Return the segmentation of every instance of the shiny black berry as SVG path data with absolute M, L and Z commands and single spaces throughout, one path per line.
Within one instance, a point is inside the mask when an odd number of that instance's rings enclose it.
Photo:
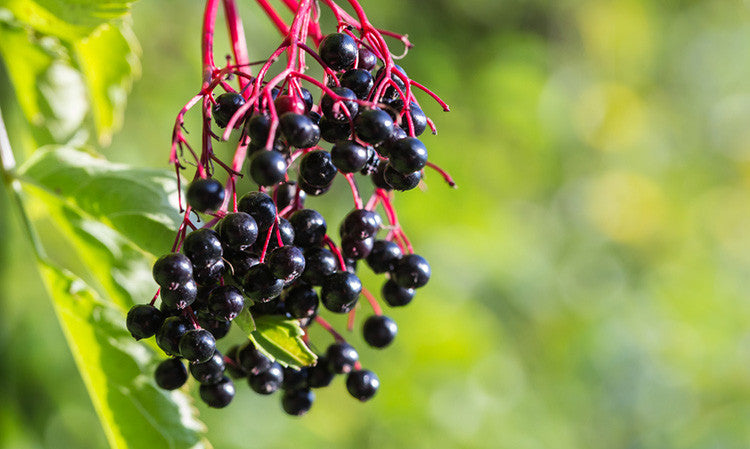
M 351 396 L 363 402 L 372 398 L 377 392 L 380 385 L 378 377 L 372 371 L 366 370 L 356 370 L 358 371 L 353 371 L 347 376 L 346 383 L 347 389 Z
M 221 243 L 217 234 L 213 229 L 203 228 L 192 232 L 187 235 L 183 243 L 182 252 L 189 258 L 193 265 L 207 265 L 220 259 L 223 254 Z
M 197 316 L 197 321 L 200 326 L 211 333 L 216 341 L 223 338 L 228 334 L 231 329 L 231 321 L 220 320 L 216 318 L 208 312 L 200 312 Z
M 276 208 L 280 211 L 293 204 L 299 208 L 303 207 L 306 197 L 306 193 L 300 189 L 295 181 L 287 181 L 275 187 L 273 197 L 276 202 Z
M 267 263 L 272 272 L 275 277 L 282 280 L 286 283 L 288 283 L 299 277 L 303 271 L 305 266 L 305 260 L 302 252 L 297 246 L 285 246 L 274 249 L 268 256 Z
M 403 174 L 411 173 L 420 170 L 426 165 L 428 157 L 426 147 L 419 139 L 411 137 L 407 137 L 394 142 L 389 147 L 390 151 L 389 160 L 391 166 L 399 172 Z
M 319 126 L 314 123 L 311 118 L 306 115 L 298 114 L 292 112 L 288 112 L 280 116 L 279 126 L 288 144 L 297 148 L 309 148 L 315 146 L 321 138 L 321 132 Z
M 324 116 L 329 119 L 338 122 L 348 122 L 358 114 L 360 105 L 356 102 L 357 96 L 354 91 L 346 87 L 332 87 L 331 91 L 339 97 L 345 100 L 340 100 L 325 93 L 321 100 L 321 110 Z
M 217 211 L 225 199 L 225 193 L 223 185 L 217 180 L 212 178 L 208 179 L 199 178 L 191 182 L 188 187 L 186 196 L 188 204 L 195 210 L 201 212 Z
M 357 260 L 366 258 L 370 253 L 373 247 L 374 241 L 374 237 L 370 237 L 363 239 L 359 239 L 353 236 L 345 236 L 341 242 L 341 251 L 344 258 Z
M 376 55 L 371 51 L 365 47 L 361 47 L 358 52 L 359 53 L 358 58 L 357 64 L 357 68 L 363 69 L 369 71 L 373 69 L 377 65 L 378 59 Z
M 405 191 L 413 189 L 418 185 L 422 177 L 421 172 L 420 171 L 404 174 L 401 173 L 395 169 L 388 162 L 383 173 L 383 177 L 386 183 L 393 189 L 400 191 Z
M 162 286 L 160 290 L 160 297 L 163 304 L 172 309 L 183 309 L 191 305 L 197 297 L 198 287 L 196 281 L 191 279 L 182 284 L 171 284 L 168 286 Z
M 232 400 L 236 393 L 234 383 L 228 377 L 224 376 L 219 382 L 212 384 L 202 384 L 199 390 L 200 396 L 204 403 L 213 408 L 222 408 L 227 406 Z
M 327 357 L 323 356 L 319 356 L 316 365 L 309 368 L 308 377 L 308 385 L 312 388 L 318 388 L 327 387 L 336 375 L 330 370 Z
M 244 279 L 243 285 L 245 293 L 252 300 L 258 302 L 266 302 L 280 295 L 284 286 L 284 281 L 274 276 L 269 266 L 265 263 L 261 263 L 250 268 Z
M 224 260 L 220 259 L 201 266 L 195 266 L 193 275 L 196 283 L 202 286 L 212 286 L 218 284 L 226 269 L 226 266 Z
M 392 272 L 393 278 L 397 284 L 405 288 L 418 288 L 424 286 L 430 280 L 431 270 L 429 263 L 421 256 L 414 254 L 410 254 L 401 258 L 396 264 L 394 271 Z
M 214 119 L 217 125 L 222 128 L 226 127 L 232 116 L 236 113 L 239 108 L 245 104 L 244 98 L 238 93 L 227 92 L 216 97 L 216 103 L 212 109 Z
M 339 141 L 331 148 L 331 156 L 334 166 L 344 173 L 353 173 L 362 170 L 370 159 L 371 155 L 367 148 L 360 145 L 352 141 Z
M 256 374 L 260 372 L 268 370 L 272 366 L 273 362 L 256 348 L 252 341 L 248 341 L 245 345 L 238 350 L 236 359 L 241 369 L 248 374 Z
M 359 278 L 354 274 L 347 272 L 337 272 L 327 277 L 322 284 L 321 296 L 321 300 L 326 309 L 336 313 L 345 313 L 350 311 L 356 304 L 362 289 L 362 284 Z
M 358 50 L 356 41 L 351 37 L 342 33 L 333 33 L 326 36 L 319 44 L 318 52 L 322 60 L 332 69 L 336 71 L 346 69 L 352 67 L 357 60 Z
M 398 307 L 407 305 L 412 301 L 415 295 L 415 290 L 412 288 L 404 288 L 397 284 L 393 279 L 389 279 L 383 285 L 381 293 L 383 298 L 388 305 L 392 307 Z
M 181 316 L 173 316 L 173 317 L 166 318 L 156 335 L 156 344 L 168 355 L 180 355 L 179 348 L 180 338 L 193 328 L 192 324 L 185 318 Z
M 188 378 L 187 370 L 182 362 L 176 358 L 171 358 L 161 362 L 157 367 L 154 375 L 156 383 L 160 388 L 167 390 L 174 390 L 184 385 Z
M 351 89 L 359 99 L 367 99 L 368 96 L 374 85 L 374 79 L 368 70 L 362 69 L 352 69 L 347 71 L 341 76 L 340 81 L 342 86 Z
M 192 279 L 193 271 L 193 266 L 187 256 L 177 253 L 171 253 L 157 259 L 153 267 L 152 272 L 154 280 L 162 287 L 169 286 L 173 284 L 182 284 Z
M 214 289 L 209 296 L 208 301 L 208 309 L 215 318 L 222 321 L 232 321 L 241 312 L 244 306 L 244 297 L 237 287 L 226 285 Z
M 303 156 L 300 161 L 299 170 L 300 175 L 303 180 L 312 185 L 321 187 L 330 185 L 337 173 L 337 169 L 333 163 L 330 154 L 323 150 L 316 150 L 308 153 Z
M 381 315 L 374 315 L 367 318 L 363 325 L 363 335 L 364 339 L 371 347 L 378 348 L 383 348 L 389 345 L 394 339 L 398 330 L 396 323 L 389 317 Z
M 274 362 L 267 370 L 261 371 L 255 374 L 250 374 L 248 378 L 248 382 L 251 388 L 257 393 L 265 395 L 272 394 L 280 388 L 283 381 L 283 368 L 278 362 Z
M 132 306 L 127 315 L 126 322 L 127 329 L 136 340 L 149 337 L 154 336 L 161 326 L 165 318 L 163 313 L 154 306 L 146 304 Z
M 382 110 L 377 109 L 366 109 L 361 111 L 355 119 L 355 131 L 358 137 L 362 140 L 373 145 L 376 145 L 389 138 L 392 132 L 393 125 L 393 121 L 389 114 Z
M 201 363 L 207 361 L 214 353 L 216 349 L 216 343 L 215 339 L 211 333 L 204 329 L 194 329 L 186 332 L 181 338 L 179 342 L 179 347 L 180 355 L 189 361 L 195 363 Z
M 254 218 L 249 214 L 245 212 L 229 213 L 220 221 L 218 226 L 221 242 L 226 246 L 234 250 L 240 251 L 248 248 L 254 244 L 258 236 L 258 226 Z
M 315 396 L 311 389 L 304 389 L 286 390 L 282 397 L 282 408 L 288 415 L 301 416 L 307 413 L 311 409 Z
M 191 363 L 189 366 L 189 370 L 194 379 L 195 379 L 202 384 L 212 384 L 220 382 L 224 378 L 225 364 L 224 359 L 222 355 L 219 351 L 215 351 L 213 355 L 206 361 L 201 363 Z
M 270 186 L 280 182 L 284 181 L 287 168 L 286 158 L 281 153 L 274 151 L 258 151 L 250 157 L 249 173 L 254 182 L 261 186 Z
M 289 221 L 294 230 L 294 245 L 301 247 L 306 248 L 320 245 L 327 231 L 327 225 L 325 219 L 318 211 L 311 209 L 301 209 L 292 214 Z
M 354 347 L 345 342 L 336 342 L 329 346 L 326 351 L 326 357 L 329 370 L 334 373 L 338 374 L 342 374 L 351 372 L 359 358 L 357 351 Z
M 382 220 L 376 212 L 365 209 L 355 209 L 346 215 L 340 227 L 340 236 L 350 236 L 356 239 L 364 239 L 375 236 L 382 224 Z
M 299 282 L 282 293 L 282 298 L 285 309 L 293 318 L 299 319 L 310 318 L 316 315 L 319 303 L 319 298 L 317 292 L 312 287 Z
M 304 253 L 306 264 L 301 279 L 313 285 L 321 285 L 328 276 L 336 272 L 339 267 L 339 262 L 334 254 L 326 248 L 308 248 Z
M 375 273 L 385 273 L 393 270 L 397 261 L 402 257 L 402 252 L 399 246 L 394 242 L 383 240 L 376 240 L 373 245 L 371 252 L 367 257 L 367 263 Z
M 351 134 L 351 126 L 349 122 L 339 122 L 323 117 L 320 120 L 319 126 L 321 131 L 321 138 L 326 141 L 332 143 L 342 140 L 346 140 L 350 138 Z
M 255 220 L 258 227 L 261 231 L 265 230 L 275 223 L 276 214 L 277 212 L 275 204 L 270 196 L 262 192 L 250 192 L 242 197 L 238 204 L 238 210 L 250 214 Z

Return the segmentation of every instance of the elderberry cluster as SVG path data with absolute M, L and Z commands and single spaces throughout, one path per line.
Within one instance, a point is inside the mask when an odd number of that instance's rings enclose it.
M 185 193 L 190 209 L 214 218 L 188 234 L 186 226 L 180 230 L 174 252 L 160 257 L 153 266 L 153 278 L 159 286 L 160 305 L 135 305 L 127 315 L 127 327 L 136 340 L 155 336 L 156 343 L 170 358 L 160 363 L 155 372 L 156 384 L 169 391 L 185 385 L 189 373 L 200 385 L 200 398 L 211 407 L 226 407 L 235 395 L 235 381 L 244 377 L 253 391 L 264 396 L 283 389 L 282 406 L 287 413 L 301 416 L 311 408 L 314 398 L 313 389 L 328 386 L 337 374 L 346 375 L 346 388 L 353 397 L 363 402 L 375 396 L 380 382 L 374 372 L 362 368 L 356 350 L 318 314 L 323 309 L 336 314 L 353 313 L 361 296 L 366 296 L 374 312 L 362 325 L 363 340 L 373 348 L 386 348 L 397 335 L 397 324 L 382 313 L 377 299 L 366 290 L 356 272 L 362 259 L 374 273 L 386 275 L 380 298 L 391 307 L 406 306 L 431 277 L 429 262 L 413 252 L 396 218 L 391 202 L 393 190 L 411 190 L 420 183 L 427 160 L 426 146 L 418 139 L 430 123 L 416 102 L 404 103 L 409 81 L 404 70 L 394 64 L 387 71 L 375 53 L 345 33 L 333 33 L 321 40 L 316 58 L 333 74 L 317 103 L 311 92 L 294 81 L 272 88 L 272 104 L 257 96 L 253 108 L 245 108 L 247 95 L 230 91 L 216 96 L 211 112 L 214 123 L 223 129 L 233 122 L 247 151 L 247 173 L 260 189 L 234 199 L 233 208 L 227 206 L 227 192 L 235 192 L 234 177 L 226 186 L 201 170 Z M 312 367 L 283 367 L 251 339 L 219 351 L 216 343 L 228 334 L 233 320 L 247 311 L 254 318 L 272 315 L 298 321 L 303 330 L 317 322 L 335 338 Z M 326 194 L 338 175 L 345 177 L 354 194 L 355 206 L 338 224 L 338 245 L 330 236 L 327 221 L 319 211 L 305 207 L 306 197 Z M 374 186 L 372 199 L 364 205 L 354 180 L 355 173 L 370 178 Z M 387 223 L 375 209 L 382 203 Z M 333 144 L 328 151 L 321 146 L 321 140 Z

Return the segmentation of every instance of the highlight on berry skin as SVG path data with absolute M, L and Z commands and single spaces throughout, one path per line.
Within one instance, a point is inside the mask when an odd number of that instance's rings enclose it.
M 263 8 L 281 34 L 279 47 L 259 63 L 250 64 L 251 49 L 245 48 L 234 0 L 224 0 L 226 24 L 233 54 L 225 65 L 217 65 L 213 45 L 219 0 L 206 0 L 202 52 L 204 79 L 193 98 L 178 112 L 173 131 L 170 158 L 179 180 L 188 179 L 179 203 L 184 216 L 169 253 L 157 258 L 152 271 L 156 292 L 151 302 L 134 306 L 127 315 L 127 328 L 136 340 L 152 338 L 168 358 L 155 367 L 154 378 L 158 386 L 169 391 L 197 382 L 200 399 L 214 409 L 229 406 L 237 392 L 280 396 L 280 408 L 289 415 L 302 416 L 314 408 L 315 390 L 329 386 L 338 375 L 349 394 L 358 401 L 372 400 L 380 388 L 380 378 L 364 367 L 351 337 L 357 328 L 366 345 L 381 350 L 397 344 L 398 323 L 383 313 L 383 309 L 407 306 L 432 277 L 429 262 L 414 250 L 396 211 L 396 191 L 414 190 L 435 174 L 453 188 L 451 176 L 430 160 L 429 140 L 420 136 L 428 129 L 437 134 L 433 120 L 425 114 L 420 101 L 436 101 L 446 112 L 450 108 L 433 92 L 408 76 L 406 70 L 395 63 L 386 38 L 410 48 L 407 36 L 375 29 L 357 1 L 348 1 L 356 13 L 353 17 L 331 0 L 313 1 L 286 2 L 295 15 L 287 27 L 274 8 L 264 2 Z M 306 366 L 283 358 L 256 324 L 266 318 L 299 330 L 305 350 L 318 349 L 317 360 Z M 345 216 L 327 216 L 305 204 L 309 197 L 322 196 L 338 188 L 351 192 L 351 206 Z M 224 159 L 214 152 L 213 141 L 238 140 L 233 157 Z M 202 129 L 188 137 L 184 118 L 196 108 L 202 116 Z M 367 269 L 380 277 L 380 285 L 365 285 L 358 274 Z M 331 337 L 312 342 L 307 329 L 318 325 Z M 347 329 L 336 329 L 327 319 L 345 313 Z M 337 25 L 331 29 L 322 29 L 319 14 L 329 14 Z M 235 325 L 246 334 L 239 341 L 231 337 Z M 317 66 L 322 74 L 317 78 L 307 73 L 310 66 Z

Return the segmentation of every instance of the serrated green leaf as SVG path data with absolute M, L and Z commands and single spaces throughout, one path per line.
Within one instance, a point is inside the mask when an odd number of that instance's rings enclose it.
M 67 340 L 100 419 L 111 447 L 116 448 L 198 448 L 207 447 L 207 443 L 199 436 L 204 426 L 194 418 L 195 412 L 181 392 L 167 392 L 158 388 L 149 374 L 153 369 L 155 354 L 145 345 L 135 342 L 123 326 L 122 312 L 101 300 L 97 293 L 76 276 L 40 261 L 41 273 Z
M 181 219 L 176 208 L 177 188 L 173 173 L 163 170 L 133 168 L 123 164 L 116 164 L 86 152 L 66 147 L 50 147 L 37 151 L 19 171 L 22 178 L 53 193 L 98 221 L 116 230 L 136 246 L 153 255 L 159 255 L 168 252 Z
M 297 320 L 292 320 L 279 316 L 262 316 L 254 318 L 255 330 L 250 333 L 249 338 L 254 341 L 257 347 L 282 365 L 297 368 L 314 364 L 317 357 L 304 342 L 302 338 L 304 333 Z
M 105 24 L 96 29 L 91 35 L 75 42 L 73 46 L 76 60 L 83 74 L 90 100 L 95 126 L 100 143 L 109 144 L 113 132 L 119 130 L 122 124 L 127 95 L 131 88 L 134 78 L 140 75 L 140 49 L 129 25 L 123 23 L 118 27 Z

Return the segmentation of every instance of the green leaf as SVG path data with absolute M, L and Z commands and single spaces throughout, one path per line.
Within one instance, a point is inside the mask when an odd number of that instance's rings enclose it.
M 140 49 L 132 32 L 126 23 L 116 27 L 105 23 L 87 37 L 75 42 L 73 46 L 76 59 L 83 74 L 89 95 L 95 126 L 100 143 L 109 144 L 113 132 L 119 130 L 122 124 L 127 95 L 131 88 L 134 78 L 140 75 Z
M 250 314 L 249 307 L 252 303 L 247 300 L 246 299 L 244 307 L 240 313 L 233 321 L 247 336 L 256 329 L 255 323 L 251 313 Z
M 163 170 L 133 168 L 123 164 L 116 164 L 86 152 L 66 147 L 47 147 L 36 152 L 19 171 L 22 178 L 53 193 L 98 221 L 117 231 L 139 248 L 153 255 L 160 255 L 169 251 L 181 219 L 176 207 L 178 190 L 173 173 Z
M 249 337 L 262 352 L 274 359 L 282 365 L 297 368 L 314 364 L 318 357 L 309 349 L 301 337 L 305 334 L 297 320 L 292 320 L 279 316 L 262 316 L 254 318 L 255 330 L 250 333 Z
M 68 343 L 103 426 L 111 448 L 196 448 L 207 447 L 207 443 L 199 437 L 204 426 L 194 418 L 195 411 L 181 392 L 167 392 L 157 387 L 150 374 L 154 369 L 155 355 L 146 345 L 135 342 L 123 326 L 122 310 L 118 310 L 105 302 L 78 277 L 40 261 L 40 269 Z

